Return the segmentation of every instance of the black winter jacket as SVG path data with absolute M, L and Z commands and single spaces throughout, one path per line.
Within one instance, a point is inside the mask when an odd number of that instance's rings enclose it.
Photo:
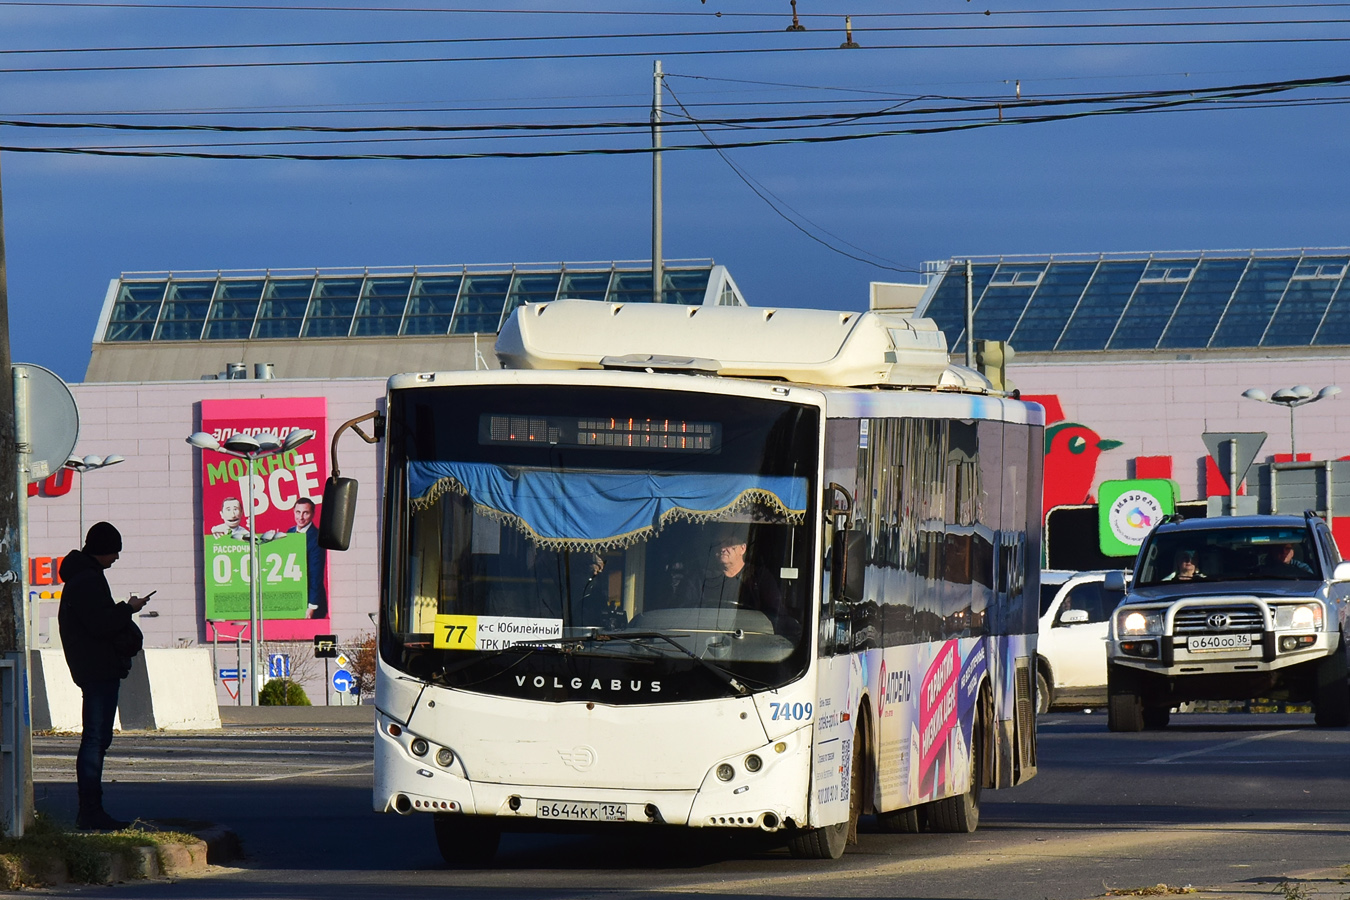
M 114 602 L 102 566 L 91 556 L 80 550 L 72 550 L 63 560 L 59 572 L 64 583 L 58 617 L 60 634 L 67 663 L 75 683 L 82 688 L 94 682 L 125 678 L 130 672 L 131 660 L 141 649 L 143 638 L 132 618 L 133 612 L 127 602 Z

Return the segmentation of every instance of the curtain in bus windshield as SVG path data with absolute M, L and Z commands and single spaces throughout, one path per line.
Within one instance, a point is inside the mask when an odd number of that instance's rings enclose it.
M 507 467 L 492 464 L 436 461 L 415 461 L 408 464 L 409 499 L 414 510 L 426 509 L 447 492 L 469 497 L 478 513 L 512 525 L 547 549 L 618 549 L 642 540 L 674 520 L 706 521 L 762 503 L 790 522 L 803 522 L 807 503 L 807 480 L 800 477 L 721 473 L 682 474 L 647 471 L 602 471 L 574 472 Z

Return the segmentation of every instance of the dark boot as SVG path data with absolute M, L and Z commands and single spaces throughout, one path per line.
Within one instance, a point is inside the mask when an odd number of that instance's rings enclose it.
M 128 828 L 131 823 L 115 819 L 104 810 L 101 803 L 101 797 L 81 797 L 79 809 L 77 816 L 76 825 L 79 830 L 94 831 L 113 831 Z

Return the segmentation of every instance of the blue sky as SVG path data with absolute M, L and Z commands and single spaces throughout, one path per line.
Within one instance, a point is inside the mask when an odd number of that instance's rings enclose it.
M 268 10 L 246 1 L 212 6 L 0 4 L 0 120 L 13 121 L 360 125 L 646 121 L 656 57 L 670 74 L 667 111 L 680 99 L 700 116 L 761 116 L 900 107 L 993 98 L 1028 101 L 1070 94 L 1178 90 L 1345 74 L 1350 5 L 1215 7 L 1076 3 L 999 4 L 928 0 L 896 19 L 896 4 L 798 2 L 808 32 L 788 34 L 788 0 L 568 4 L 574 15 L 528 15 L 508 11 L 561 7 L 506 3 L 491 13 L 407 0 L 391 11 Z M 646 259 L 650 256 L 650 159 L 647 155 L 527 159 L 295 161 L 100 157 L 0 151 L 13 356 L 82 381 L 99 308 L 110 280 L 123 271 L 354 266 Z M 904 269 L 957 255 L 1319 246 L 1345 246 L 1350 182 L 1342 86 L 1272 96 L 1333 101 L 1236 109 L 1208 107 L 832 143 L 729 149 L 728 157 L 793 211 L 788 216 L 828 243 L 858 255 L 849 243 Z M 712 257 L 728 266 L 751 304 L 863 308 L 870 280 L 918 280 L 916 275 L 863 264 L 807 238 L 748 188 L 717 153 L 688 151 L 664 156 L 666 258 Z M 341 154 L 394 149 L 424 153 L 647 146 L 642 128 L 609 134 L 317 146 Z M 14 53 L 104 47 L 625 34 L 714 31 L 705 35 L 385 46 Z M 239 136 L 48 131 L 0 124 L 0 146 L 34 148 L 240 142 Z M 19 69 L 115 65 L 544 54 L 565 58 L 351 65 L 54 72 Z M 1061 46 L 935 48 L 939 44 L 1029 41 Z M 1292 42 L 1162 45 L 1159 40 L 1272 39 Z M 841 50 L 844 12 L 852 13 L 858 50 Z M 820 51 L 678 55 L 691 50 L 804 49 Z M 1011 25 L 1125 25 L 1012 31 Z M 697 133 L 667 134 L 666 144 L 705 142 Z M 1062 46 L 1096 40 L 1133 42 L 1125 46 Z M 877 31 L 902 26 L 953 31 Z M 717 130 L 717 141 L 749 133 Z

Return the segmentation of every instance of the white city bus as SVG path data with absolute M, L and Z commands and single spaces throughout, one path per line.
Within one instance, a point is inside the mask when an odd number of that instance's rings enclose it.
M 1040 407 L 996 394 L 977 372 L 949 365 L 945 339 L 931 322 L 889 314 L 563 301 L 518 309 L 498 338 L 503 370 L 399 375 L 389 380 L 374 785 L 375 810 L 430 816 L 441 853 L 452 864 L 485 864 L 507 829 L 618 824 L 777 831 L 797 857 L 838 858 L 867 813 L 887 831 L 971 831 L 977 826 L 981 788 L 1014 786 L 1035 774 L 1034 682 L 1043 414 Z

